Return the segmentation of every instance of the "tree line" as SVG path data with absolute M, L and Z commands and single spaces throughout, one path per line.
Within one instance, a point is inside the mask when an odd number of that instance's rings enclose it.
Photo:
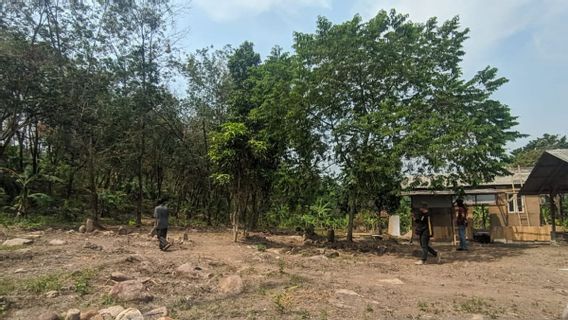
M 366 22 L 358 15 L 338 25 L 321 16 L 313 33 L 294 32 L 292 53 L 277 46 L 263 60 L 250 41 L 218 49 L 209 47 L 187 54 L 175 45 L 179 39 L 169 34 L 177 16 L 168 0 L 92 1 L 93 2 L 10 1 L 0 4 L 0 95 L 3 103 L 0 112 L 0 179 L 5 215 L 23 216 L 38 212 L 64 215 L 71 218 L 87 212 L 94 219 L 132 213 L 133 223 L 139 224 L 158 198 L 167 197 L 178 219 L 196 219 L 209 225 L 232 225 L 234 229 L 254 230 L 260 227 L 317 225 L 326 228 L 345 227 L 351 240 L 355 216 L 364 212 L 396 212 L 401 205 L 400 185 L 410 173 L 431 177 L 435 185 L 477 184 L 505 172 L 510 159 L 505 146 L 522 135 L 514 129 L 517 123 L 508 106 L 493 98 L 493 94 L 507 81 L 491 66 L 466 79 L 460 66 L 468 33 L 457 17 L 440 23 L 435 17 L 423 22 L 412 22 L 407 15 L 383 10 Z M 186 93 L 182 98 L 174 93 L 171 83 L 182 77 L 187 84 Z

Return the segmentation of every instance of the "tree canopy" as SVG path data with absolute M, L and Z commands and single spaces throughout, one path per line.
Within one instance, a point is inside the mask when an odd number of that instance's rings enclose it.
M 124 217 L 139 225 L 157 199 L 167 197 L 179 223 L 232 224 L 236 235 L 241 226 L 246 231 L 260 227 L 305 226 L 310 217 L 318 216 L 319 226 L 347 226 L 350 240 L 355 215 L 362 211 L 395 212 L 400 204 L 400 184 L 408 173 L 440 178 L 439 184 L 480 183 L 506 171 L 506 144 L 521 136 L 514 128 L 517 123 L 508 106 L 495 99 L 494 94 L 506 81 L 492 66 L 479 71 L 470 79 L 464 78 L 461 64 L 468 33 L 457 17 L 441 23 L 435 18 L 418 23 L 395 11 L 382 11 L 366 22 L 359 16 L 338 25 L 321 16 L 313 33 L 294 33 L 294 52 L 285 52 L 277 45 L 264 60 L 249 41 L 220 49 L 206 48 L 183 56 L 168 32 L 174 12 L 168 0 L 116 2 L 8 2 L 1 5 L 0 46 L 0 156 L 2 200 L 7 207 L 25 197 L 25 209 L 20 214 L 56 212 L 67 217 L 80 216 L 86 209 L 95 220 L 104 217 Z M 182 77 L 187 81 L 186 95 L 178 97 L 168 85 L 171 77 Z M 566 138 L 544 136 L 551 143 L 564 146 Z M 536 141 L 532 147 L 514 152 L 516 157 L 538 147 L 542 144 Z M 30 194 L 44 194 L 50 201 L 30 200 Z

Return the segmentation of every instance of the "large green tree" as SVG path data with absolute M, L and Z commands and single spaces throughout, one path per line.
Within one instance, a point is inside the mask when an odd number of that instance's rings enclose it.
M 490 97 L 507 80 L 498 76 L 495 68 L 487 68 L 479 72 L 471 80 L 464 80 L 460 63 L 464 54 L 463 43 L 467 38 L 468 30 L 460 27 L 458 17 L 440 24 L 433 18 L 424 23 L 415 23 L 394 11 L 382 11 L 368 21 L 364 21 L 358 16 L 347 22 L 335 25 L 325 18 L 319 18 L 316 32 L 312 34 L 296 33 L 294 46 L 305 70 L 304 76 L 309 85 L 308 99 L 311 104 L 310 114 L 320 119 L 320 133 L 329 137 L 328 142 L 333 151 L 333 160 L 341 170 L 343 184 L 348 193 L 349 213 L 348 241 L 352 239 L 353 217 L 359 208 L 375 203 L 379 210 L 392 208 L 398 203 L 396 196 L 404 173 L 419 173 L 443 180 L 438 182 L 451 186 L 463 182 L 476 184 L 504 172 L 505 145 L 519 136 L 512 128 L 516 123 L 507 106 Z

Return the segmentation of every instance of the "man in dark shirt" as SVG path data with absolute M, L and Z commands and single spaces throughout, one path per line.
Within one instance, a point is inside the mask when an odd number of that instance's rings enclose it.
M 420 244 L 422 249 L 422 255 L 421 260 L 417 261 L 416 264 L 421 265 L 425 263 L 427 259 L 429 253 L 438 258 L 438 262 L 442 261 L 441 260 L 441 255 L 436 251 L 429 245 L 430 239 L 433 235 L 433 231 L 430 214 L 426 203 L 422 203 L 420 208 L 417 214 L 415 215 L 414 220 L 416 228 L 415 232 L 418 236 L 420 240 Z
M 456 223 L 458 227 L 458 231 L 460 243 L 459 244 L 458 251 L 462 251 L 467 250 L 466 230 L 467 226 L 467 209 L 462 199 L 457 199 L 455 203 L 455 209 L 457 213 Z
M 160 250 L 165 251 L 172 245 L 168 242 L 166 238 L 167 237 L 168 223 L 169 214 L 165 199 L 160 199 L 158 202 L 158 205 L 154 210 L 155 226 L 159 241 L 159 246 Z

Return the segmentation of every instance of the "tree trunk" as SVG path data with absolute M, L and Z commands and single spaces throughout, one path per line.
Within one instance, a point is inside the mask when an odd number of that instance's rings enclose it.
M 354 202 L 353 202 L 350 208 L 349 213 L 348 227 L 347 234 L 347 240 L 348 242 L 352 242 L 353 240 L 353 227 L 354 217 L 356 209 L 356 206 Z
M 145 123 L 143 118 L 141 118 L 141 126 L 140 139 L 139 144 L 140 142 L 140 151 L 138 159 L 138 166 L 137 170 L 138 180 L 138 199 L 136 217 L 136 225 L 140 227 L 142 223 L 143 199 L 143 162 L 145 150 Z
M 331 243 L 335 242 L 335 233 L 333 228 L 328 228 L 327 233 L 327 240 L 330 244 Z
M 98 205 L 98 197 L 96 181 L 95 155 L 94 148 L 92 144 L 92 136 L 89 143 L 88 164 L 89 187 L 91 194 L 91 200 L 92 218 L 94 222 L 98 224 L 98 214 L 99 210 Z

